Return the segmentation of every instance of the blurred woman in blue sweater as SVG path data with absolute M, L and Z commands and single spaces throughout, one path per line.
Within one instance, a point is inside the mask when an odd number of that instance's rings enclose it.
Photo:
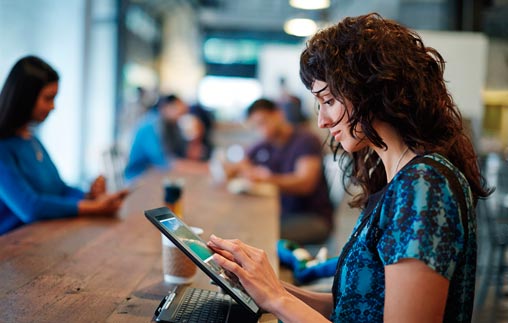
M 121 191 L 114 194 L 107 194 L 104 177 L 98 177 L 92 184 L 88 193 L 66 185 L 60 177 L 58 171 L 44 147 L 33 132 L 33 127 L 43 122 L 54 108 L 54 100 L 58 92 L 59 77 L 56 71 L 41 59 L 33 56 L 28 56 L 19 60 L 12 68 L 0 93 L 0 235 L 25 224 L 45 219 L 82 216 L 113 215 L 120 207 L 128 191 Z

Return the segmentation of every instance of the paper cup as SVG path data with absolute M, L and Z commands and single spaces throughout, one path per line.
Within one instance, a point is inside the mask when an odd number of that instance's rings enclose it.
M 197 271 L 197 267 L 192 260 L 191 260 L 165 236 L 161 233 L 162 241 L 162 268 L 164 281 L 168 283 L 179 284 L 189 283 L 192 282 Z M 193 232 L 198 235 L 203 233 L 202 228 L 192 227 L 191 228 Z

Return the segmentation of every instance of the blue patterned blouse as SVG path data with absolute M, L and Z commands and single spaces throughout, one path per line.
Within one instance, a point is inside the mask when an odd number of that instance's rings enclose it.
M 467 210 L 467 224 L 463 225 L 459 203 L 445 175 L 435 167 L 424 162 L 419 158 L 406 165 L 383 190 L 371 196 L 355 227 L 354 233 L 364 219 L 367 224 L 358 234 L 357 239 L 349 238 L 353 243 L 344 247 L 335 277 L 334 290 L 335 308 L 331 318 L 333 322 L 383 322 L 385 286 L 384 266 L 396 263 L 402 258 L 412 258 L 419 259 L 450 281 L 448 296 L 445 311 L 444 322 L 470 322 L 473 308 L 476 261 L 476 223 L 472 195 L 466 179 L 449 161 L 436 153 L 426 156 L 450 168 L 456 176 L 464 193 Z M 372 219 L 378 210 L 378 233 L 373 235 Z M 463 235 L 465 226 L 468 231 L 467 236 Z

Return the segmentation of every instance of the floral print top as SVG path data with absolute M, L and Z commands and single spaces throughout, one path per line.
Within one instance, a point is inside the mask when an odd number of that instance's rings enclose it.
M 460 171 L 441 155 L 432 154 L 421 157 L 416 157 L 402 169 L 395 176 L 381 191 L 371 196 L 357 223 L 349 242 L 345 246 L 339 259 L 333 290 L 335 305 L 331 318 L 332 322 L 383 322 L 385 282 L 384 267 L 405 258 L 414 258 L 422 261 L 438 273 L 450 281 L 449 289 L 444 318 L 444 322 L 470 322 L 473 308 L 476 264 L 476 225 L 473 198 L 467 181 Z M 433 160 L 449 168 L 456 177 L 464 194 L 465 208 L 461 209 L 458 196 L 445 173 L 434 163 L 424 161 L 429 159 Z M 467 214 L 462 215 L 460 210 L 466 210 Z M 467 223 L 462 223 L 463 219 L 467 219 Z

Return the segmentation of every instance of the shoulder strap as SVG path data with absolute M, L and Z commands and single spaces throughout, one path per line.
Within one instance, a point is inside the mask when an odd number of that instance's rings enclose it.
M 447 166 L 429 157 L 422 156 L 414 158 L 410 163 L 415 164 L 419 162 L 425 163 L 436 168 L 446 177 L 449 182 L 454 195 L 458 197 L 459 207 L 460 207 L 461 219 L 464 232 L 464 245 L 467 245 L 468 235 L 467 206 L 464 192 L 455 173 Z M 374 251 L 381 237 L 382 232 L 378 225 L 380 216 L 381 205 L 377 205 L 368 234 L 371 236 L 369 247 Z M 378 204 L 382 204 L 382 199 L 381 199 Z
M 426 163 L 440 170 L 449 182 L 452 190 L 455 196 L 457 196 L 459 204 L 461 215 L 462 224 L 464 231 L 464 245 L 466 245 L 468 240 L 467 211 L 467 207 L 465 195 L 461 185 L 458 180 L 457 176 L 450 168 L 435 160 L 431 158 L 427 157 L 422 157 L 422 160 Z

